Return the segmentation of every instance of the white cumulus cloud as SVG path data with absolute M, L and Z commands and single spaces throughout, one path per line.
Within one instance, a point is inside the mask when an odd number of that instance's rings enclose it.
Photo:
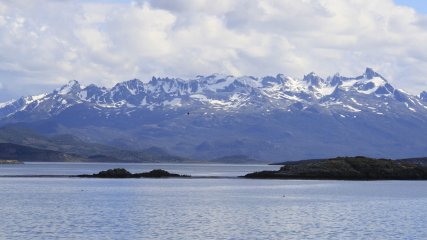
M 76 79 L 86 84 L 93 83 L 110 87 L 117 82 L 134 78 L 145 80 L 154 76 L 189 77 L 217 72 L 229 74 L 262 76 L 280 73 L 300 77 L 313 70 L 324 77 L 338 72 L 352 76 L 360 74 L 367 66 L 372 67 L 384 75 L 397 87 L 406 89 L 415 94 L 427 88 L 427 18 L 410 8 L 396 5 L 392 0 L 268 0 L 262 1 L 240 0 L 220 0 L 216 1 L 200 0 L 144 0 L 127 3 L 108 1 L 104 3 L 100 1 L 91 2 L 34 0 L 30 1 L 0 1 L 0 80 L 15 94 L 30 94 Z

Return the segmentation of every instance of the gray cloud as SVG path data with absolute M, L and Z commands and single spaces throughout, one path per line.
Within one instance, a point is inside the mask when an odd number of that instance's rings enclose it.
M 340 72 L 344 75 L 357 75 L 367 66 L 371 66 L 387 77 L 395 85 L 415 93 L 427 88 L 427 56 L 427 35 L 425 16 L 418 15 L 413 9 L 397 6 L 390 0 L 364 1 L 318 0 L 281 1 L 273 0 L 260 1 L 238 0 L 179 0 L 175 1 L 159 0 L 136 1 L 131 4 L 69 1 L 36 1 L 12 1 L 0 2 L 0 79 L 14 93 L 19 91 L 25 95 L 76 79 L 86 84 L 93 83 L 110 86 L 117 82 L 133 78 L 149 79 L 152 75 L 186 77 L 217 72 L 238 75 L 252 75 L 259 76 L 280 73 L 297 77 L 313 70 L 323 76 Z

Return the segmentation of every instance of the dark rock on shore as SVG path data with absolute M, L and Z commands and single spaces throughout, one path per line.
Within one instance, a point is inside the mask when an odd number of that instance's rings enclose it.
M 23 164 L 23 162 L 18 160 L 0 160 L 0 164 Z
M 130 172 L 123 168 L 114 168 L 116 169 L 111 169 L 103 171 L 101 171 L 98 173 L 90 175 L 85 174 L 83 175 L 77 175 L 77 177 L 96 178 L 165 178 L 172 177 L 176 178 L 189 177 L 191 176 L 185 175 L 181 175 L 167 172 L 167 171 L 160 169 L 156 169 L 149 172 L 131 174 Z
M 427 167 L 417 164 L 396 161 L 385 159 L 376 159 L 359 156 L 357 157 L 340 157 L 322 160 L 314 160 L 291 162 L 284 165 L 277 171 L 265 171 L 252 173 L 242 176 L 246 178 L 271 179 L 312 179 L 345 180 L 427 180 Z

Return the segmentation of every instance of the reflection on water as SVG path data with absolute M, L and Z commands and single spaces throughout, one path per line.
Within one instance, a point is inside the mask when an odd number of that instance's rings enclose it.
M 427 239 L 427 224 L 425 220 L 427 216 L 427 182 L 421 181 L 300 181 L 232 179 L 89 179 L 67 178 L 0 178 L 0 198 L 2 203 L 1 210 L 0 239 L 212 239 Z M 212 172 L 221 175 L 229 175 L 229 166 L 215 165 Z M 64 163 L 64 172 L 75 171 Z M 7 171 L 2 169 L 0 174 L 4 175 Z M 192 167 L 185 166 L 186 170 Z

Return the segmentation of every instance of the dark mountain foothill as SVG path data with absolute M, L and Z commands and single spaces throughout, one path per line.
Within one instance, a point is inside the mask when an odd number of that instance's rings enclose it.
M 0 143 L 0 159 L 6 160 L 11 159 L 17 160 L 23 162 L 78 162 L 87 161 L 88 159 L 84 157 L 74 154 L 69 154 L 61 152 L 49 150 L 41 149 L 30 147 L 15 144 L 7 143 Z
M 44 161 L 57 162 L 69 161 L 76 162 L 132 162 L 136 163 L 141 162 L 170 162 L 175 163 L 190 162 L 194 162 L 194 160 L 173 155 L 162 149 L 153 147 L 141 150 L 136 150 L 122 149 L 118 147 L 88 142 L 70 134 L 66 134 L 47 136 L 40 134 L 33 130 L 14 125 L 0 127 L 0 159 L 16 159 L 24 161 L 39 162 L 46 162 Z
M 210 162 L 215 163 L 219 163 L 238 164 L 259 164 L 263 163 L 262 161 L 255 159 L 249 157 L 245 155 L 234 155 L 232 156 L 226 156 L 219 158 L 214 159 L 209 161 Z

